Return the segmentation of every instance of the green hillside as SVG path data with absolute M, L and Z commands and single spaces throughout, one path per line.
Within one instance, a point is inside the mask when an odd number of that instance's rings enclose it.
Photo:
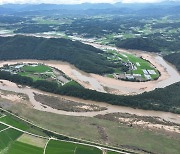
M 180 53 L 175 53 L 168 55 L 163 58 L 177 67 L 175 68 L 179 69 L 177 70 L 180 71 Z
M 12 37 L 0 37 L 0 60 L 22 59 L 28 59 L 49 60 L 57 60 L 66 61 L 74 65 L 78 68 L 84 71 L 88 72 L 101 74 L 106 73 L 111 73 L 115 70 L 112 69 L 117 65 L 110 62 L 106 59 L 106 58 L 99 54 L 103 52 L 103 51 L 77 41 L 73 41 L 66 39 L 61 38 L 57 39 L 53 38 L 48 39 L 46 38 L 41 38 L 25 36 L 16 36 Z

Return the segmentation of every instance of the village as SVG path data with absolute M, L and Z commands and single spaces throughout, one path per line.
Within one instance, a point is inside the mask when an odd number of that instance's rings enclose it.
M 5 64 L 1 69 L 0 67 L 0 71 L 3 71 L 8 72 L 15 75 L 15 74 L 32 78 L 34 81 L 39 80 L 55 81 L 56 82 L 62 85 L 63 85 L 72 80 L 64 74 L 64 73 L 57 69 L 52 67 L 50 67 L 42 63 L 16 63 L 18 64 L 11 65 Z
M 142 82 L 147 81 L 154 80 L 158 79 L 159 75 L 160 75 L 158 71 L 151 63 L 140 57 L 127 53 L 121 52 L 117 52 L 114 50 L 107 49 L 105 50 L 106 54 L 105 55 L 108 60 L 122 65 L 121 68 L 116 69 L 114 73 L 110 75 L 107 76 L 112 77 L 120 80 L 135 81 Z

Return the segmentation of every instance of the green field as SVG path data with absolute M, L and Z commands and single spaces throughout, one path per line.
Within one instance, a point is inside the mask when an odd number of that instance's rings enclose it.
M 102 154 L 102 151 L 96 148 L 82 145 L 78 144 L 70 143 L 61 141 L 51 140 L 50 140 L 47 146 L 46 150 L 46 154 Z
M 38 73 L 49 72 L 47 71 L 51 72 L 53 70 L 49 67 L 44 65 L 38 65 L 36 66 L 24 66 L 23 69 L 25 72 Z
M 3 124 L 0 124 L 0 131 L 6 128 L 8 127 Z
M 16 130 L 11 128 L 8 129 L 2 132 L 0 132 L 0 151 L 6 148 L 14 141 L 20 136 L 22 135 L 22 132 Z
M 29 77 L 33 79 L 34 81 L 39 80 L 44 80 L 54 75 L 53 71 L 52 71 L 51 67 L 44 65 L 39 64 L 36 66 L 26 65 L 22 67 L 22 69 L 23 71 L 18 73 L 19 75 Z M 42 75 L 37 75 L 37 73 L 40 74 Z
M 0 118 L 0 121 L 10 125 L 14 127 L 18 128 L 22 130 L 27 130 L 29 128 L 26 124 L 19 122 L 21 121 L 16 121 L 18 120 L 11 118 L 13 117 L 6 116 L 2 118 Z
M 142 149 L 156 153 L 163 154 L 168 154 L 170 153 L 179 154 L 180 147 L 179 146 L 180 140 L 172 138 L 166 135 L 143 129 L 130 127 L 123 124 L 101 119 L 84 117 L 78 117 L 59 115 L 51 113 L 47 113 L 24 107 L 24 105 L 22 109 L 17 105 L 13 107 L 13 112 L 17 113 L 22 116 L 36 124 L 40 126 L 57 132 L 63 134 L 95 142 L 96 143 L 101 143 L 103 144 L 108 143 L 108 145 L 117 146 L 117 144 L 131 147 L 139 149 Z M 40 140 L 30 135 L 24 134 L 16 130 L 10 128 L 0 133 L 0 151 L 5 148 L 8 148 L 10 154 L 14 154 L 12 152 L 14 147 L 17 154 L 20 153 L 18 147 L 22 147 L 22 149 L 31 149 L 34 145 L 36 150 L 40 152 L 45 142 L 42 142 L 40 149 L 35 147 L 41 145 L 39 144 L 32 145 L 32 142 L 28 142 L 29 139 L 34 142 L 39 143 Z M 78 144 L 51 139 L 48 145 L 46 150 L 46 154 L 60 154 L 62 150 L 62 154 L 70 154 L 74 152 L 78 154 L 99 154 L 103 152 L 95 147 L 85 146 Z M 108 137 L 108 141 L 104 141 L 101 136 L 98 132 L 98 128 L 104 128 L 105 132 Z M 35 135 L 36 133 L 35 126 L 30 126 Z M 115 154 L 115 152 L 108 151 L 108 154 Z M 19 119 L 13 117 L 17 124 L 18 120 Z M 51 133 L 47 138 L 54 136 Z M 37 129 L 37 135 L 41 131 Z M 18 121 L 22 124 L 24 124 L 21 120 Z M 25 121 L 24 125 L 27 125 Z M 24 144 L 18 143 L 23 142 Z M 42 133 L 44 131 L 41 129 Z M 30 153 L 35 153 L 34 151 Z M 73 129 L 78 128 L 79 129 Z
M 74 137 L 92 141 L 104 144 L 108 142 L 108 145 L 114 146 L 116 147 L 118 142 L 119 145 L 128 145 L 130 146 L 160 154 L 171 154 L 169 153 L 179 154 L 180 148 L 180 139 L 175 139 L 166 135 L 162 133 L 156 133 L 156 132 L 144 129 L 131 127 L 127 126 L 127 125 L 114 122 L 107 120 L 99 119 L 92 117 L 76 117 L 72 116 L 58 115 L 53 113 L 49 113 L 32 109 L 26 108 L 23 105 L 22 107 L 15 105 L 11 110 L 16 113 L 27 119 L 29 119 L 34 123 L 41 126 L 41 127 L 49 129 L 62 134 L 68 135 Z M 98 132 L 97 126 L 101 128 L 104 128 L 106 133 L 108 137 L 108 141 L 103 140 Z M 79 129 L 73 129 L 77 127 Z
M 102 151 L 96 147 L 90 146 L 59 140 L 62 136 L 63 135 L 59 135 L 45 131 L 46 130 L 42 129 L 30 124 L 28 124 L 24 121 L 15 117 L 8 113 L 5 117 L 1 118 L 0 130 L 2 130 L 0 133 L 0 153 L 7 154 L 43 154 L 44 150 L 45 146 L 46 147 L 46 152 L 44 153 L 49 154 L 58 154 L 62 153 L 63 154 L 93 154 L 102 154 Z M 29 131 L 33 134 L 29 134 L 22 131 Z M 45 132 L 47 134 L 44 136 L 41 136 L 41 134 L 44 135 Z M 18 127 L 19 130 L 14 129 Z M 10 125 L 8 126 L 4 125 L 6 124 Z M 15 127 L 15 128 L 11 128 L 11 126 Z M 53 140 L 51 136 L 55 138 Z M 44 145 L 46 145 L 48 141 L 47 146 Z M 50 140 L 49 143 L 48 139 Z
M 9 154 L 43 154 L 43 148 L 41 148 L 27 144 L 20 142 L 17 141 L 13 143 L 10 147 L 7 152 Z

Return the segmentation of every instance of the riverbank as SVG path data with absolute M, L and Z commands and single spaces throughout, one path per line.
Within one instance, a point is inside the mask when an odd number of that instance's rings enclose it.
M 92 43 L 84 41 L 83 42 L 83 43 L 91 45 L 102 50 L 109 49 L 114 50 L 120 53 L 124 52 L 133 54 L 132 53 L 138 57 L 142 57 L 144 59 L 148 61 L 159 71 L 161 75 L 160 76 L 157 80 L 145 82 L 132 82 L 128 81 L 116 80 L 111 78 L 105 77 L 95 74 L 91 74 L 91 76 L 98 80 L 101 85 L 107 88 L 108 88 L 109 93 L 120 95 L 131 95 L 138 94 L 142 93 L 146 91 L 146 92 L 154 90 L 156 88 L 163 88 L 172 84 L 180 81 L 180 75 L 176 68 L 174 67 L 163 59 L 162 57 L 155 53 L 145 52 L 146 51 L 133 50 L 129 50 L 121 49 L 116 47 L 112 47 L 107 45 L 101 45 L 96 43 Z
M 172 84 L 180 81 L 180 75 L 178 71 L 171 65 L 164 60 L 163 59 L 163 58 L 157 55 L 148 53 L 143 53 L 136 51 L 136 54 L 143 57 L 143 58 L 148 60 L 160 71 L 161 75 L 158 79 L 154 81 L 142 82 L 136 82 L 124 81 L 111 78 L 110 78 L 96 74 L 90 74 L 82 71 L 78 69 L 72 65 L 66 62 L 57 61 L 31 60 L 20 60 L 4 61 L 0 61 L 0 67 L 1 67 L 5 64 L 13 64 L 25 62 L 28 63 L 43 63 L 52 67 L 54 67 L 60 70 L 66 74 L 68 76 L 83 86 L 83 87 L 101 92 L 114 94 L 121 95 L 133 95 L 142 93 L 146 91 L 151 91 L 155 89 L 156 88 L 163 88 Z
M 103 102 L 98 102 L 87 100 L 83 100 L 83 99 L 66 96 L 62 96 L 41 91 L 27 87 L 20 88 L 15 84 L 11 82 L 4 80 L 0 80 L 0 89 L 9 91 L 13 91 L 13 92 L 26 94 L 29 98 L 29 102 L 31 103 L 31 107 L 37 110 L 54 113 L 59 114 L 75 116 L 79 116 L 92 117 L 96 116 L 100 114 L 103 115 L 111 113 L 118 113 L 116 112 L 134 114 L 140 116 L 146 116 L 159 117 L 164 120 L 180 124 L 180 115 L 167 112 L 156 111 L 152 111 L 139 109 L 135 109 L 128 107 L 124 107 L 115 105 L 111 105 Z M 41 94 L 49 96 L 53 96 L 58 98 L 62 98 L 66 100 L 77 102 L 85 104 L 98 105 L 98 106 L 107 108 L 107 110 L 101 111 L 81 112 L 69 112 L 61 110 L 54 109 L 48 106 L 44 107 L 40 102 L 36 101 L 34 97 L 34 93 Z

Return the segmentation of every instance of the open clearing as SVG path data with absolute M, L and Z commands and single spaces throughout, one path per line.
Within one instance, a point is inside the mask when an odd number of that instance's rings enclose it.
M 33 146 L 38 146 L 36 147 L 44 148 L 46 143 L 48 140 L 43 138 L 37 137 L 27 134 L 23 134 L 22 136 L 17 139 L 17 141 L 27 144 L 29 144 Z
M 41 73 L 46 72 L 50 72 L 53 70 L 49 67 L 44 65 L 36 65 L 34 66 L 24 66 L 23 69 L 27 72 L 36 72 Z

